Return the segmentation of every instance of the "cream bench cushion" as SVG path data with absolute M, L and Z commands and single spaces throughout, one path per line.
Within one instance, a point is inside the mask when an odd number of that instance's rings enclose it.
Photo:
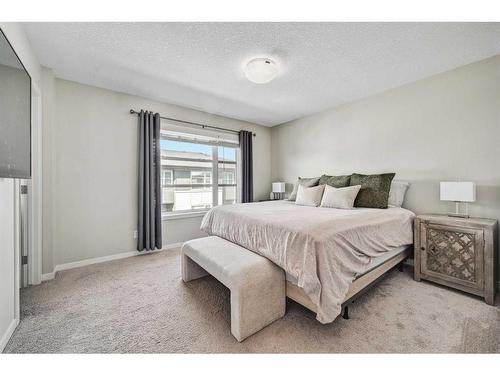
M 210 274 L 230 289 L 231 317 L 231 332 L 239 342 L 285 315 L 286 298 L 285 275 L 283 270 L 267 259 L 240 246 L 216 236 L 212 236 L 189 241 L 183 244 L 181 254 L 182 280 L 187 282 Z

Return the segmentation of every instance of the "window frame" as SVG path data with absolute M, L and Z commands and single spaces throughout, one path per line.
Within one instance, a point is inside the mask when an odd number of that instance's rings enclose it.
M 236 196 L 234 202 L 237 203 L 240 201 L 238 191 L 239 193 L 240 157 L 239 146 L 237 143 L 223 142 L 197 142 L 195 138 L 192 140 L 185 138 L 170 137 L 161 133 L 161 140 L 168 140 L 195 144 L 210 145 L 211 149 L 212 159 L 197 159 L 178 157 L 177 156 L 168 158 L 167 159 L 178 161 L 211 163 L 212 167 L 210 171 L 211 184 L 176 184 L 174 179 L 175 173 L 173 167 L 168 165 L 160 167 L 172 172 L 171 178 L 172 184 L 161 184 L 161 188 L 173 188 L 180 187 L 191 188 L 212 187 L 212 206 L 209 208 L 205 208 L 185 210 L 169 211 L 162 209 L 162 216 L 163 220 L 171 220 L 190 217 L 202 216 L 212 208 L 223 204 L 224 198 L 219 203 L 219 188 L 230 187 L 234 187 Z M 234 165 L 234 184 L 229 184 L 219 183 L 219 163 Z M 234 149 L 235 153 L 235 161 L 219 161 L 219 147 L 225 147 Z M 192 182 L 192 171 L 190 171 L 190 181 Z M 186 138 L 191 134 L 186 132 Z M 206 180 L 206 174 L 203 179 Z M 222 191 L 224 195 L 224 188 Z

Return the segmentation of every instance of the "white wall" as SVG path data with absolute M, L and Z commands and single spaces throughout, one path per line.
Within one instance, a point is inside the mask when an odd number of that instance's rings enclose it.
M 42 192 L 43 196 L 42 201 L 42 218 L 43 224 L 42 247 L 43 251 L 42 258 L 42 273 L 51 272 L 54 266 L 54 256 L 53 251 L 54 235 L 53 224 L 55 220 L 54 211 L 53 207 L 56 201 L 53 197 L 54 171 L 53 165 L 55 165 L 55 141 L 57 134 L 55 130 L 55 78 L 53 73 L 50 69 L 42 68 L 42 87 L 43 91 L 42 114 L 43 129 L 42 134 L 43 153 L 42 158 Z
M 271 180 L 270 152 L 271 130 L 262 126 L 153 101 L 138 97 L 63 80 L 55 79 L 54 92 L 54 122 L 45 128 L 44 139 L 44 246 L 43 273 L 50 273 L 56 265 L 135 250 L 137 244 L 132 235 L 137 226 L 137 149 L 138 139 L 137 116 L 128 114 L 131 108 L 157 111 L 165 116 L 210 124 L 235 130 L 248 129 L 258 134 L 254 139 L 254 194 L 256 199 L 268 197 Z M 164 245 L 180 242 L 203 235 L 199 229 L 201 217 L 164 221 Z
M 0 351 L 2 350 L 16 325 L 16 303 L 15 303 L 17 292 L 15 286 L 15 236 L 14 232 L 15 224 L 14 219 L 15 215 L 14 192 L 14 180 L 10 179 L 0 179 Z M 33 83 L 40 87 L 41 68 L 33 52 L 26 36 L 21 27 L 15 23 L 0 23 L 0 27 L 8 39 L 31 76 Z
M 333 174 L 396 172 L 396 178 L 410 181 L 412 185 L 408 192 L 405 206 L 418 213 L 429 212 L 444 213 L 454 208 L 439 199 L 439 181 L 459 179 L 475 181 L 477 185 L 477 202 L 471 205 L 471 214 L 475 216 L 500 219 L 500 55 L 492 58 L 382 93 L 350 104 L 274 127 L 272 131 L 272 175 L 275 180 L 284 180 L 291 183 L 299 176 L 318 176 L 324 173 Z

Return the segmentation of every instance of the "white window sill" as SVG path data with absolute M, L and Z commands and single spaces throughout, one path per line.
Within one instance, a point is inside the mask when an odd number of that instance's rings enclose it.
M 209 210 L 204 210 L 202 211 L 189 212 L 171 213 L 163 213 L 162 216 L 162 220 L 165 221 L 176 220 L 204 216 L 208 211 Z

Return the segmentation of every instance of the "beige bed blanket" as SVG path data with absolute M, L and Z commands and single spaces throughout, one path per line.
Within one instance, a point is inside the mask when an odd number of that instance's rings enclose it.
M 201 229 L 210 235 L 215 235 L 240 245 L 269 259 L 297 279 L 298 284 L 318 307 L 317 318 L 322 324 L 331 322 L 341 313 L 341 305 L 356 274 L 364 272 L 367 268 L 371 258 L 379 256 L 396 247 L 413 243 L 412 226 L 414 213 L 402 208 L 374 209 L 361 208 L 350 210 L 300 206 L 288 201 L 264 202 L 218 206 L 210 210 L 202 220 Z

